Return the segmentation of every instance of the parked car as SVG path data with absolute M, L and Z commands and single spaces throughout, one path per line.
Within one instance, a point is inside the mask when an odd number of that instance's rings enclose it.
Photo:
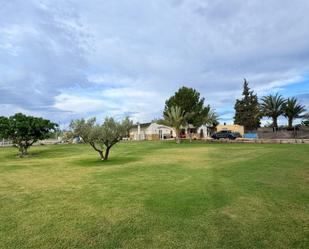
M 236 137 L 237 138 L 242 138 L 242 135 L 238 132 L 232 132 Z
M 238 132 L 233 132 L 229 130 L 222 130 L 224 131 L 220 131 L 213 134 L 212 137 L 214 139 L 227 139 L 234 140 L 239 137 L 241 137 L 241 134 Z

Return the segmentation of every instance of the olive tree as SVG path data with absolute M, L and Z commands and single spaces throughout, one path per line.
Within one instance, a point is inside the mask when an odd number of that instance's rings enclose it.
M 48 138 L 52 132 L 56 131 L 58 125 L 48 120 L 41 118 L 31 116 L 27 116 L 21 113 L 18 113 L 8 118 L 6 117 L 0 117 L 0 138 L 11 140 L 14 146 L 18 148 L 20 153 L 20 158 L 28 154 L 28 148 L 32 146 L 36 142 Z
M 103 124 L 97 124 L 95 117 L 87 120 L 83 119 L 79 119 L 71 122 L 70 127 L 74 135 L 75 136 L 79 136 L 84 142 L 89 144 L 93 149 L 99 153 L 101 160 L 108 160 L 109 156 L 110 149 L 124 137 L 127 135 L 127 132 L 130 128 L 132 122 L 128 122 L 128 118 L 127 118 L 121 122 L 117 122 L 112 118 L 105 118 Z

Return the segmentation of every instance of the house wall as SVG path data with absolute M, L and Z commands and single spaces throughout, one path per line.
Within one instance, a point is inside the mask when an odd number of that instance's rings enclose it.
M 153 123 L 146 127 L 140 127 L 140 131 L 138 135 L 138 129 L 139 128 L 135 127 L 130 130 L 130 138 L 134 140 L 158 140 L 166 138 L 170 138 L 172 132 L 172 136 L 175 137 L 176 134 L 173 128 L 167 126 L 156 124 L 158 123 Z
M 139 134 L 138 132 L 138 128 L 136 127 L 137 128 L 132 128 L 130 131 L 130 139 L 135 140 L 145 140 L 146 138 L 146 128 L 142 128 L 141 126 Z
M 207 126 L 205 125 L 200 126 L 197 130 L 197 134 L 199 138 L 206 138 L 210 136 L 210 134 Z M 202 130 L 203 137 L 201 137 L 201 132 Z
M 210 132 L 212 131 L 206 126 L 208 125 L 203 125 L 199 127 L 196 129 L 192 126 L 190 124 L 190 128 L 194 130 L 195 131 L 191 133 L 192 139 L 200 139 L 209 137 L 211 136 Z M 186 138 L 189 138 L 190 135 L 188 131 L 188 126 L 184 126 L 186 127 L 182 127 L 182 131 L 183 131 Z M 201 130 L 203 135 L 201 138 Z
M 217 131 L 218 132 L 224 130 L 229 130 L 233 132 L 239 132 L 243 137 L 244 133 L 244 126 L 238 125 L 219 125 L 216 127 Z
M 170 127 L 164 125 L 160 125 L 156 123 L 152 123 L 146 130 L 146 134 L 149 135 L 157 134 L 158 136 L 160 131 L 162 132 L 162 135 L 171 137 L 171 131 L 174 138 L 176 134 L 175 133 L 174 129 Z

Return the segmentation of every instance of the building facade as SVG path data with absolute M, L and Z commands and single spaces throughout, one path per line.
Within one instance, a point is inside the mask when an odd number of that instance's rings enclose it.
M 130 129 L 130 139 L 133 140 L 161 140 L 173 138 L 176 136 L 174 129 L 168 126 L 162 125 L 155 123 L 145 123 L 139 124 L 139 123 L 135 125 Z
M 190 135 L 192 139 L 205 139 L 211 137 L 214 131 L 214 127 L 209 126 L 205 125 L 202 125 L 197 128 L 192 125 L 189 125 L 185 127 L 182 127 L 180 134 L 180 137 L 183 138 L 190 138 Z
M 234 125 L 236 124 L 230 125 L 226 124 L 220 125 L 219 123 L 216 128 L 217 132 L 221 131 L 225 131 L 229 130 L 227 131 L 237 132 L 241 134 L 241 136 L 244 136 L 244 126 L 240 125 Z

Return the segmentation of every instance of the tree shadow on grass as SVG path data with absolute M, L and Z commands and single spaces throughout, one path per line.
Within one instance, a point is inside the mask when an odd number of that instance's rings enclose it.
M 112 157 L 106 161 L 103 161 L 98 158 L 92 158 L 94 157 L 82 159 L 72 161 L 72 164 L 76 166 L 85 167 L 102 167 L 118 165 L 124 165 L 129 163 L 138 161 L 142 159 L 141 157 L 133 156 L 127 157 L 115 156 L 117 157 Z
M 33 150 L 28 152 L 30 155 L 35 157 L 40 156 L 45 158 L 62 157 L 70 156 L 75 155 L 79 155 L 88 148 L 79 146 L 74 147 L 69 145 L 68 146 L 64 145 L 50 145 L 48 146 L 39 146 L 33 147 Z

